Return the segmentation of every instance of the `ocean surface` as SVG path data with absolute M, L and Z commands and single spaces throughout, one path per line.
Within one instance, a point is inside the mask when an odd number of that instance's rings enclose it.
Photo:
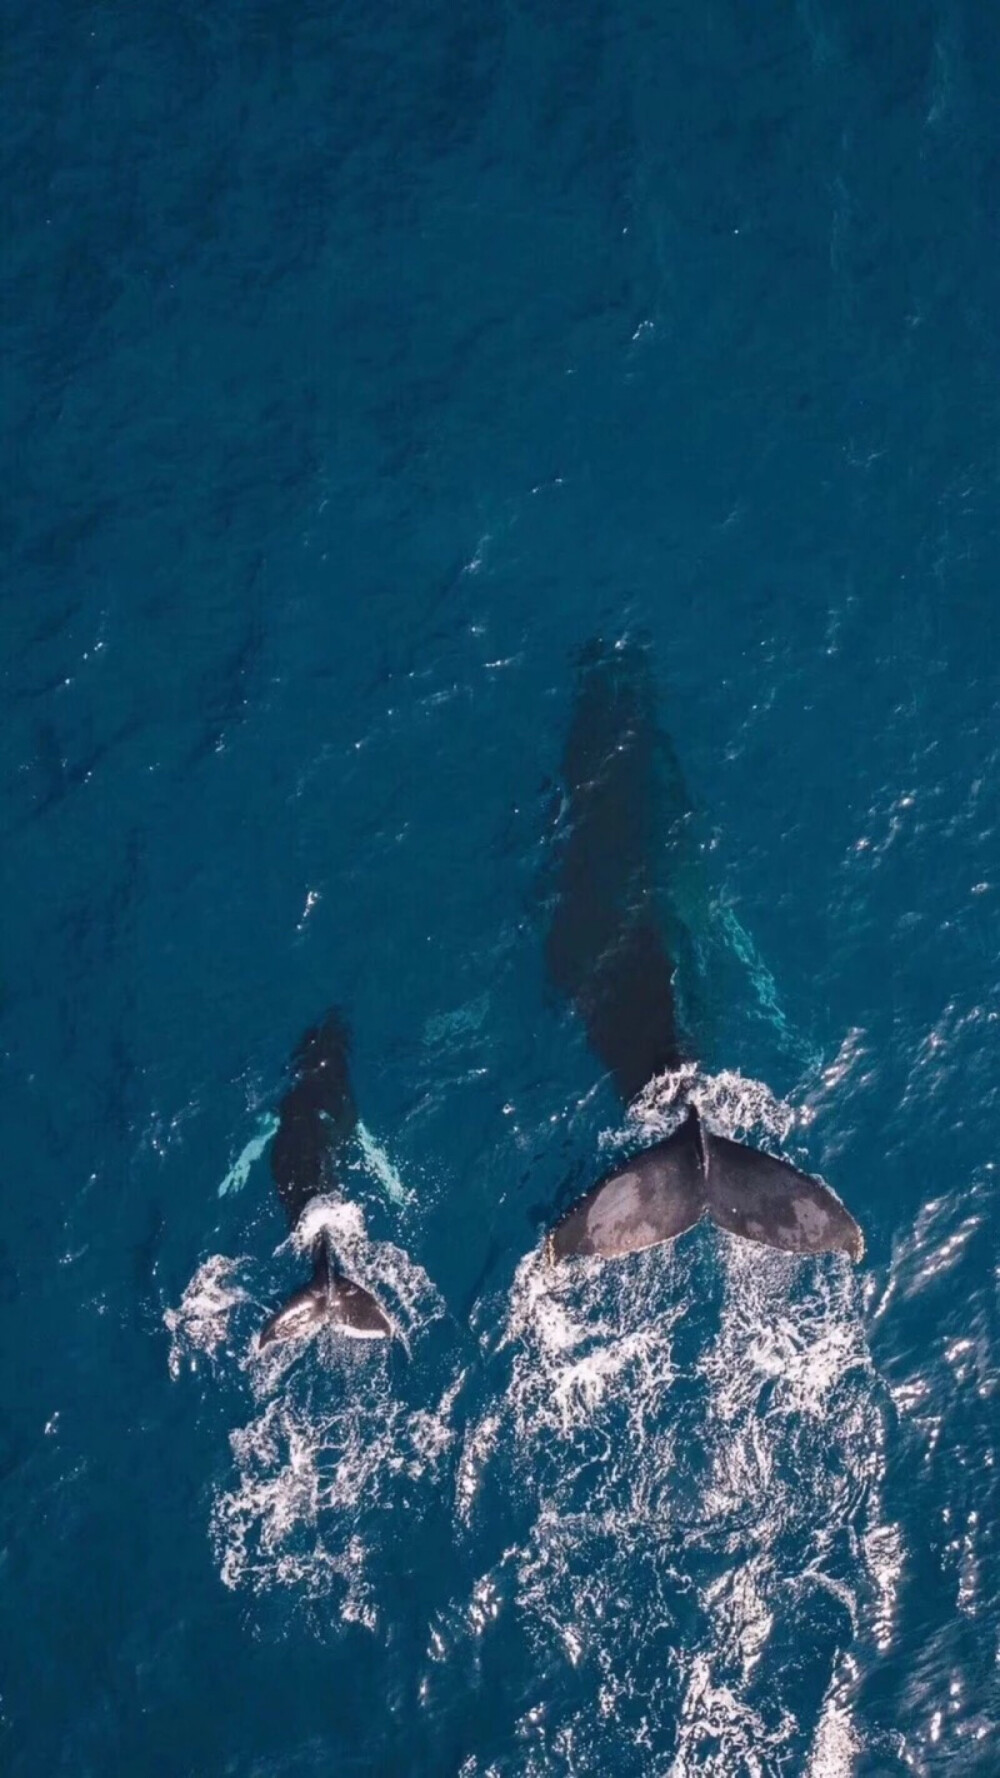
M 485 4 L 7 0 L 4 29 L 2 1133 L 0 1248 L 0 1764 L 8 1778 L 550 1778 L 977 1778 L 1000 1771 L 1000 1313 L 998 1307 L 1000 760 L 1000 11 L 977 0 Z M 788 1259 L 708 1228 L 618 1265 L 545 1269 L 540 1238 L 550 1218 L 657 1115 L 656 1088 L 629 1121 L 544 972 L 545 880 L 576 651 L 592 636 L 649 640 L 669 735 L 695 809 L 705 913 L 736 986 L 701 1038 L 702 1089 L 716 1126 L 783 1150 L 831 1181 L 866 1229 L 866 1259 Z M 265 1152 L 295 1042 L 333 1004 L 346 1012 L 366 1142 L 327 1216 L 350 1266 L 389 1304 L 402 1336 L 387 1349 L 332 1339 L 259 1357 L 255 1333 L 298 1276 Z

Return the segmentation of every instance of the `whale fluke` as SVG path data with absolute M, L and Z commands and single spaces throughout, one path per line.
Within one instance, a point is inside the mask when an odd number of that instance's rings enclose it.
M 706 1210 L 706 1199 L 699 1119 L 690 1112 L 686 1120 L 671 1136 L 650 1147 L 599 1181 L 557 1224 L 548 1237 L 549 1255 L 554 1261 L 573 1254 L 617 1257 L 672 1239 L 692 1226 Z
M 295 1292 L 269 1320 L 260 1333 L 258 1343 L 261 1348 L 273 1342 L 312 1337 L 321 1327 L 328 1326 L 352 1338 L 368 1340 L 390 1338 L 393 1332 L 391 1323 L 375 1297 L 358 1284 L 332 1271 L 324 1242 L 318 1252 L 312 1277 L 307 1285 Z
M 724 1231 L 792 1253 L 842 1252 L 858 1263 L 864 1255 L 864 1237 L 861 1229 L 837 1195 L 822 1179 L 803 1173 L 787 1161 L 717 1135 L 706 1133 L 708 1216 Z
M 651 1146 L 598 1182 L 549 1233 L 548 1250 L 552 1262 L 573 1255 L 621 1256 L 665 1242 L 686 1231 L 706 1213 L 724 1231 L 795 1254 L 841 1251 L 857 1262 L 864 1252 L 863 1233 L 835 1193 L 821 1180 L 802 1173 L 788 1162 L 708 1132 L 692 1104 L 682 1125 L 668 1138 Z

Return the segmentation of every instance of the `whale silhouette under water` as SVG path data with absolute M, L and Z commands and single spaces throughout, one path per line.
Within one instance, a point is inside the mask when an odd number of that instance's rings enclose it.
M 556 861 L 554 908 L 545 946 L 552 983 L 577 1008 L 593 1051 L 606 1067 L 626 1105 L 655 1077 L 693 1059 L 680 1032 L 675 991 L 676 968 L 667 945 L 667 924 L 657 863 L 679 840 L 687 815 L 683 797 L 664 822 L 664 779 L 677 775 L 676 762 L 657 724 L 655 691 L 647 647 L 629 640 L 609 645 L 594 640 L 580 654 L 574 707 L 562 764 L 565 801 L 562 838 Z M 830 1187 L 775 1156 L 711 1133 L 692 1103 L 680 1128 L 604 1176 L 549 1232 L 547 1248 L 553 1262 L 574 1255 L 620 1256 L 672 1239 L 706 1216 L 729 1233 L 792 1253 L 840 1251 L 859 1261 L 865 1248 L 861 1229 Z
M 292 1231 L 296 1230 L 310 1202 L 337 1186 L 337 1166 L 358 1127 L 358 1115 L 349 1070 L 350 1033 L 340 1013 L 332 1009 L 321 1023 L 304 1034 L 293 1056 L 293 1081 L 278 1105 L 278 1126 L 269 1152 L 272 1174 Z M 356 1339 L 383 1339 L 392 1336 L 392 1324 L 374 1295 L 340 1273 L 323 1232 L 312 1244 L 313 1271 L 308 1282 L 294 1293 L 266 1323 L 259 1336 L 259 1345 L 310 1335 L 326 1325 Z

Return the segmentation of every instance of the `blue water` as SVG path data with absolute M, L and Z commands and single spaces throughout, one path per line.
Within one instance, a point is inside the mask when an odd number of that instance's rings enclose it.
M 1000 1770 L 996 1239 L 1000 308 L 1000 19 L 975 1 L 503 7 L 10 3 L 5 27 L 4 906 L 0 1757 L 8 1774 L 303 1778 L 308 1774 L 877 1778 Z M 709 917 L 739 981 L 702 1058 L 717 1108 L 826 1174 L 866 1228 L 866 1262 L 790 1261 L 700 1229 L 674 1248 L 557 1280 L 540 1266 L 538 1237 L 569 1176 L 582 1189 L 622 1137 L 622 1111 L 543 975 L 540 889 L 576 647 L 593 633 L 650 636 L 670 734 L 698 814 Z M 342 1237 L 406 1330 L 408 1352 L 319 1345 L 267 1367 L 253 1353 L 260 1321 L 297 1276 L 264 1157 L 229 1171 L 265 1132 L 299 1033 L 336 1001 L 353 1022 L 355 1085 L 375 1158 L 353 1175 Z

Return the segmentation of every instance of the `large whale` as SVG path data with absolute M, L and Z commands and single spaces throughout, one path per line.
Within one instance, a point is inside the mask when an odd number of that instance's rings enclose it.
M 271 1171 L 291 1228 L 294 1232 L 313 1199 L 336 1188 L 338 1168 L 358 1125 L 358 1115 L 349 1070 L 350 1035 L 342 1016 L 335 1010 L 302 1037 L 293 1057 L 293 1080 L 278 1106 L 278 1125 L 270 1151 Z M 259 1345 L 307 1336 L 326 1325 L 356 1339 L 382 1339 L 392 1336 L 392 1325 L 375 1296 L 340 1273 L 324 1233 L 312 1245 L 313 1270 L 309 1281 L 292 1295 L 266 1323 L 259 1336 Z
M 581 651 L 573 712 L 562 764 L 565 804 L 554 878 L 554 909 L 545 946 L 550 979 L 578 1010 L 593 1049 L 627 1105 L 656 1076 L 693 1059 L 678 1017 L 675 965 L 666 935 L 679 931 L 665 904 L 661 862 L 680 847 L 687 814 L 682 802 L 666 808 L 665 782 L 678 779 L 676 763 L 657 722 L 655 694 L 648 649 L 630 640 L 609 646 L 595 640 Z M 718 1135 L 707 1128 L 694 1103 L 678 1129 L 607 1174 L 550 1231 L 546 1247 L 553 1262 L 574 1255 L 620 1256 L 670 1240 L 706 1216 L 726 1232 L 792 1253 L 840 1251 L 859 1261 L 865 1247 L 860 1227 L 830 1187 L 783 1160 Z

